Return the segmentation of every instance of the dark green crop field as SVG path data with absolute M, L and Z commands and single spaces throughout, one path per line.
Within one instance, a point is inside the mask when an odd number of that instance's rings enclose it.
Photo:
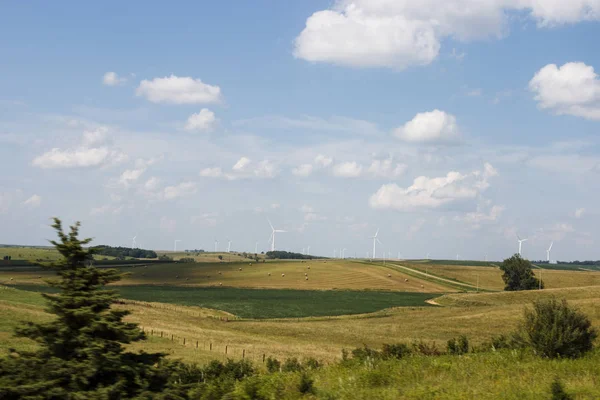
M 430 306 L 424 301 L 438 296 L 437 294 L 406 292 L 368 291 L 329 291 L 307 290 L 265 289 L 250 289 L 221 287 L 217 288 L 211 287 L 202 288 L 198 287 L 138 285 L 115 287 L 121 297 L 132 300 L 167 303 L 216 309 L 228 312 L 243 318 L 294 318 L 369 313 L 392 307 L 409 306 Z M 50 287 L 38 285 L 15 285 L 16 288 L 33 291 L 50 291 Z

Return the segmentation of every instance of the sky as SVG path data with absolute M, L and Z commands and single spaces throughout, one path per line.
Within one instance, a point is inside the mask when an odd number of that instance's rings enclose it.
M 68 224 L 81 220 L 83 235 L 95 238 L 93 243 L 131 247 L 134 235 L 138 246 L 158 250 L 189 249 L 226 250 L 229 240 L 234 251 L 269 251 L 270 221 L 277 230 L 276 249 L 323 255 L 372 256 L 372 236 L 379 230 L 376 256 L 416 258 L 504 259 L 518 251 L 517 235 L 524 239 L 523 256 L 543 260 L 552 241 L 551 260 L 600 259 L 600 212 L 597 199 L 600 195 L 600 54 L 596 38 L 600 36 L 600 0 L 455 0 L 441 3 L 435 0 L 222 1 L 156 2 L 152 1 L 56 2 L 1 2 L 0 16 L 0 244 L 46 245 L 55 236 L 49 224 L 55 215 Z

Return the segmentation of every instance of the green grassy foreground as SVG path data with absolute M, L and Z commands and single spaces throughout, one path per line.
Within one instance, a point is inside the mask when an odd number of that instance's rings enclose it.
M 369 313 L 392 307 L 411 306 L 429 306 L 425 301 L 434 298 L 436 294 L 406 292 L 378 291 L 352 291 L 348 290 L 332 291 L 308 290 L 226 288 L 141 285 L 133 286 L 114 286 L 122 298 L 133 300 L 164 303 L 209 308 L 225 311 L 243 318 L 265 319 L 270 318 L 296 318 Z M 50 291 L 50 287 L 38 285 L 18 285 L 17 288 L 32 291 Z

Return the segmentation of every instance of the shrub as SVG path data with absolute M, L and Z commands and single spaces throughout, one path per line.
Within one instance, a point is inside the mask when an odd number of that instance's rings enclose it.
M 319 361 L 314 358 L 310 357 L 305 360 L 304 363 L 305 368 L 313 370 L 316 369 L 320 368 L 322 365 Z
M 303 370 L 302 366 L 298 360 L 298 359 L 294 357 L 294 358 L 287 358 L 282 366 L 282 371 L 285 372 L 297 372 Z
M 579 311 L 569 306 L 566 300 L 558 301 L 555 297 L 548 300 L 538 300 L 533 303 L 533 309 L 526 309 L 524 313 L 524 320 L 520 330 L 516 336 L 518 341 L 524 345 L 531 347 L 539 354 L 545 357 L 552 358 L 562 357 L 573 358 L 579 357 L 593 348 L 593 341 L 597 337 L 597 333 L 587 316 Z
M 562 384 L 558 378 L 555 378 L 555 379 L 551 385 L 551 395 L 552 395 L 551 399 L 554 400 L 571 400 L 573 397 L 566 392 Z
M 364 361 L 368 359 L 376 359 L 381 358 L 381 354 L 377 351 L 368 347 L 369 346 L 365 345 L 362 347 L 356 348 L 352 350 L 352 354 L 353 358 L 358 360 L 360 361 Z
M 416 353 L 428 356 L 437 356 L 442 354 L 442 353 L 438 348 L 435 342 L 429 343 L 429 344 L 425 342 L 421 341 L 420 341 L 412 343 L 413 351 Z
M 302 373 L 300 377 L 300 381 L 298 385 L 298 389 L 300 393 L 305 394 L 314 393 L 314 381 L 306 373 Z
M 465 354 L 469 352 L 469 343 L 468 339 L 465 335 L 461 335 L 458 339 L 454 338 L 448 340 L 447 345 L 447 353 L 455 355 L 460 355 Z
M 384 344 L 382 348 L 381 355 L 384 359 L 392 359 L 390 358 L 400 359 L 405 357 L 411 353 L 410 347 L 406 344 L 402 343 L 396 344 Z
M 277 372 L 279 372 L 281 368 L 281 364 L 280 361 L 274 358 L 268 357 L 266 360 L 266 365 L 268 372 L 272 373 Z

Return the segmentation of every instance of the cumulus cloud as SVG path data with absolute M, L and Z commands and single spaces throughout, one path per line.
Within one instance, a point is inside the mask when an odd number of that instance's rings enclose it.
M 116 72 L 106 72 L 103 76 L 103 84 L 109 86 L 115 86 L 120 85 L 126 82 L 128 80 L 127 79 L 123 77 L 119 77 Z
M 580 208 L 576 209 L 574 214 L 575 216 L 575 218 L 582 218 L 585 213 L 585 208 Z
M 36 194 L 33 195 L 23 202 L 24 205 L 32 208 L 36 208 L 40 206 L 41 204 L 41 200 L 42 200 L 41 196 L 40 196 Z
M 151 177 L 145 182 L 144 187 L 145 190 L 152 191 L 157 189 L 160 183 L 160 179 L 156 177 Z
M 91 209 L 90 214 L 91 215 L 96 216 L 94 215 L 115 214 L 120 214 L 123 209 L 123 205 L 106 204 L 106 205 L 101 206 L 97 207 Z
M 203 83 L 200 79 L 194 79 L 190 77 L 179 77 L 172 75 L 164 78 L 155 78 L 152 80 L 143 80 L 140 84 L 136 91 L 136 95 L 143 97 L 152 102 L 157 103 L 190 104 L 205 104 L 218 103 L 222 101 L 222 96 L 220 87 Z
M 459 129 L 454 116 L 443 111 L 436 109 L 430 112 L 418 113 L 413 119 L 394 131 L 395 136 L 407 142 L 420 143 L 448 143 L 457 141 L 459 137 Z
M 467 213 L 462 216 L 456 217 L 455 220 L 464 222 L 470 225 L 474 229 L 479 229 L 483 223 L 488 222 L 494 222 L 498 220 L 505 209 L 505 206 L 495 205 L 490 206 L 490 201 L 478 204 L 476 211 Z
M 593 67 L 580 62 L 570 62 L 559 67 L 554 64 L 547 65 L 538 71 L 529 83 L 529 88 L 533 93 L 539 108 L 551 111 L 559 115 L 570 115 L 595 120 L 600 120 L 600 80 Z
M 465 174 L 454 171 L 449 172 L 446 176 L 431 178 L 423 176 L 414 179 L 413 184 L 407 188 L 402 188 L 396 184 L 388 184 L 381 186 L 379 190 L 371 196 L 369 202 L 371 207 L 377 209 L 393 209 L 403 211 L 422 209 L 435 209 L 452 203 L 476 198 L 489 187 L 489 179 L 498 173 L 491 165 L 486 163 L 484 169 Z
M 462 42 L 493 37 L 499 38 L 507 34 L 509 13 L 517 11 L 525 12 L 541 26 L 548 27 L 587 20 L 596 20 L 600 18 L 600 2 L 596 0 L 496 0 L 492 1 L 470 0 L 457 0 L 449 2 L 434 0 L 413 1 L 409 0 L 337 0 L 330 9 L 315 12 L 306 21 L 305 27 L 295 40 L 294 56 L 311 62 L 324 62 L 353 67 L 383 67 L 402 69 L 410 66 L 427 65 L 437 58 L 443 41 L 448 37 Z
M 212 130 L 217 120 L 214 113 L 207 108 L 203 108 L 197 113 L 193 114 L 188 118 L 185 126 L 185 130 L 199 132 L 208 132 Z
M 315 157 L 314 162 L 314 164 L 319 167 L 321 168 L 325 168 L 329 166 L 333 163 L 333 159 L 324 155 L 320 154 L 319 154 Z
M 407 165 L 402 163 L 396 163 L 394 164 L 392 159 L 388 159 L 384 160 L 374 160 L 368 169 L 368 173 L 375 177 L 388 178 L 395 178 L 403 175 L 407 168 Z
M 356 162 L 344 162 L 337 164 L 333 167 L 333 175 L 337 177 L 348 178 L 355 178 L 360 176 L 363 170 L 362 166 Z
M 183 182 L 179 184 L 172 186 L 168 186 L 163 189 L 162 193 L 165 200 L 170 200 L 186 196 L 192 194 L 196 192 L 196 184 L 193 182 Z
M 313 170 L 313 165 L 311 164 L 302 164 L 292 170 L 292 173 L 297 176 L 304 177 L 306 177 L 312 174 Z
M 97 167 L 120 163 L 126 160 L 127 156 L 118 150 L 109 148 L 105 143 L 106 139 L 106 128 L 101 128 L 94 131 L 88 131 L 84 132 L 81 145 L 75 148 L 67 149 L 54 148 L 47 152 L 33 159 L 32 165 L 38 167 L 46 169 L 61 168 L 74 168 Z
M 123 172 L 119 178 L 118 183 L 123 186 L 128 186 L 132 183 L 136 181 L 143 175 L 147 168 L 162 159 L 162 155 L 161 157 L 152 158 L 148 159 L 137 159 L 135 163 L 135 169 L 128 169 Z
M 217 218 L 220 214 L 217 212 L 214 212 L 210 213 L 206 213 L 199 215 L 190 217 L 190 223 L 193 224 L 197 224 L 206 227 L 213 227 L 217 225 Z
M 276 164 L 269 160 L 262 160 L 257 163 L 246 157 L 241 157 L 232 167 L 231 171 L 224 171 L 219 167 L 209 167 L 205 168 L 200 171 L 200 176 L 210 178 L 222 178 L 227 180 L 248 179 L 254 178 L 263 179 L 273 178 L 277 176 L 278 172 L 278 168 Z

